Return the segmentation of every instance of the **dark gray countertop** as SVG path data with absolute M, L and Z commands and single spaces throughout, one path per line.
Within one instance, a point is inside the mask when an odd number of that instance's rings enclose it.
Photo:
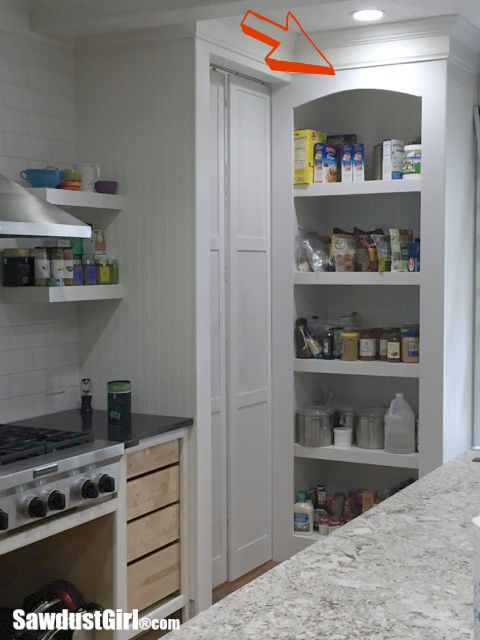
M 16 422 L 16 424 L 41 428 L 55 428 L 76 431 L 89 432 L 93 434 L 95 439 L 124 443 L 125 448 L 136 446 L 143 439 L 162 434 L 193 425 L 193 419 L 189 418 L 132 413 L 131 427 L 109 427 L 107 411 L 99 410 L 94 410 L 91 421 L 84 421 L 79 410 L 70 410 Z

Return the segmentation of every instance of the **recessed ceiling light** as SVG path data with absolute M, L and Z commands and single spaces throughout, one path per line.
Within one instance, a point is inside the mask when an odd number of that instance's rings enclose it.
M 356 11 L 351 14 L 354 19 L 358 21 L 366 22 L 371 21 L 377 21 L 383 18 L 385 12 L 381 10 L 375 9 L 365 9 Z

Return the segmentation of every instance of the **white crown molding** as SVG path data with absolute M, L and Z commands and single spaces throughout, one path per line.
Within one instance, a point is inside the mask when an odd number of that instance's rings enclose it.
M 79 37 L 75 39 L 75 50 L 84 50 L 88 49 L 103 50 L 116 49 L 127 46 L 133 49 L 149 48 L 153 48 L 157 45 L 161 45 L 163 42 L 194 37 L 196 32 L 195 24 L 184 24 L 172 26 L 156 27 L 127 31 L 110 33 L 104 33 L 95 35 Z

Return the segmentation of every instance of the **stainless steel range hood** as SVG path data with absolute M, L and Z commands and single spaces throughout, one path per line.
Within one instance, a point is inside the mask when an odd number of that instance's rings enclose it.
M 23 187 L 0 174 L 0 236 L 7 237 L 25 236 L 32 237 L 68 237 L 91 238 L 91 227 L 60 208 L 47 202 L 33 194 Z

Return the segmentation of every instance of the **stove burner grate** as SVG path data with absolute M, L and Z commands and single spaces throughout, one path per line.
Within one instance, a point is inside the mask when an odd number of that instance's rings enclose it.
M 54 429 L 40 428 L 12 425 L 0 425 L 0 466 L 50 453 L 59 450 L 66 449 L 93 441 L 93 434 Z

